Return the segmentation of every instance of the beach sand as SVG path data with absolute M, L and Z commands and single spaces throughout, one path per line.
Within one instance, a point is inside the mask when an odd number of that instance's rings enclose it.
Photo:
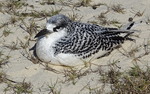
M 105 71 L 109 70 L 108 65 L 114 62 L 119 62 L 115 65 L 119 66 L 121 71 L 125 71 L 129 69 L 136 64 L 137 64 L 144 69 L 146 65 L 150 65 L 150 54 L 143 56 L 136 61 L 135 58 L 145 53 L 145 45 L 150 44 L 150 26 L 148 23 L 148 17 L 150 21 L 150 4 L 149 0 L 128 0 L 130 1 L 122 0 L 93 0 L 86 6 L 79 6 L 79 4 L 73 5 L 76 2 L 80 2 L 77 0 L 72 1 L 62 0 L 64 4 L 57 0 L 54 5 L 50 4 L 51 5 L 45 4 L 39 4 L 45 1 L 43 0 L 25 0 L 24 2 L 28 4 L 27 6 L 24 6 L 14 10 L 22 14 L 22 12 L 29 13 L 33 11 L 38 11 L 42 13 L 41 11 L 49 11 L 49 15 L 55 14 L 50 10 L 57 10 L 61 9 L 60 13 L 72 17 L 77 16 L 76 21 L 87 22 L 97 22 L 97 24 L 101 24 L 97 17 L 102 13 L 109 12 L 105 14 L 107 21 L 112 21 L 112 20 L 120 22 L 118 24 L 108 23 L 104 26 L 113 27 L 120 26 L 129 23 L 128 19 L 132 16 L 133 20 L 138 22 L 143 21 L 139 24 L 131 29 L 141 31 L 134 34 L 139 36 L 137 37 L 133 36 L 136 42 L 132 42 L 128 41 L 123 44 L 121 48 L 115 50 L 108 56 L 102 58 L 98 60 L 94 61 L 89 70 L 93 70 L 93 72 L 89 71 L 79 77 L 76 77 L 75 74 L 80 72 L 83 73 L 90 67 L 88 66 L 80 71 L 78 69 L 74 71 L 76 69 L 71 70 L 70 68 L 65 68 L 61 66 L 51 66 L 59 72 L 55 72 L 51 70 L 46 70 L 44 63 L 40 64 L 38 63 L 34 63 L 30 60 L 31 58 L 32 52 L 29 52 L 29 49 L 33 46 L 36 41 L 34 37 L 41 29 L 45 27 L 46 22 L 46 18 L 42 17 L 37 18 L 33 17 L 35 16 L 23 17 L 24 24 L 21 19 L 13 23 L 10 19 L 13 17 L 19 17 L 11 13 L 6 13 L 6 9 L 7 11 L 14 11 L 10 9 L 9 10 L 5 7 L 1 7 L 0 18 L 1 22 L 0 23 L 2 26 L 5 22 L 9 24 L 0 28 L 0 44 L 1 60 L 3 57 L 5 64 L 0 69 L 1 71 L 5 72 L 8 78 L 16 82 L 29 82 L 33 88 L 33 94 L 55 94 L 53 93 L 48 93 L 52 90 L 49 86 L 54 87 L 54 91 L 59 92 L 60 90 L 60 94 L 90 94 L 89 88 L 93 89 L 99 87 L 97 88 L 102 88 L 103 84 L 99 81 L 101 76 L 97 73 L 100 68 Z M 22 27 L 26 28 L 24 22 L 28 27 L 32 24 L 29 23 L 34 23 L 37 27 L 33 28 L 31 32 L 29 28 L 29 33 L 21 28 Z M 123 12 L 119 13 L 114 11 L 112 7 L 119 4 L 123 8 Z M 7 83 L 0 83 L 0 94 L 4 94 L 4 90 L 7 86 Z M 104 94 L 111 92 L 110 84 L 106 84 L 104 88 Z M 0 2 L 5 5 L 9 1 L 1 0 Z M 132 50 L 139 47 L 139 50 L 132 54 Z M 100 6 L 97 6 L 95 10 L 90 6 L 100 4 Z M 6 92 L 6 94 L 12 94 L 12 90 Z M 150 48 L 148 45 L 147 50 L 150 50 Z M 7 33 L 10 31 L 12 33 Z M 128 55 L 130 51 L 130 56 Z

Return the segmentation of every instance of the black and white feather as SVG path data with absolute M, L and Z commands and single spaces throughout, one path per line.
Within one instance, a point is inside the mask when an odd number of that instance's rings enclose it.
M 46 62 L 50 62 L 52 64 L 58 65 L 75 66 L 80 64 L 84 64 L 86 62 L 90 62 L 96 59 L 105 55 L 110 52 L 115 48 L 121 45 L 126 40 L 134 40 L 131 38 L 129 38 L 129 35 L 133 33 L 128 30 L 119 30 L 116 28 L 110 28 L 104 27 L 97 25 L 84 23 L 76 22 L 71 21 L 69 18 L 61 14 L 57 14 L 59 15 L 52 16 L 47 22 L 46 29 L 40 31 L 35 37 L 38 38 L 34 51 L 35 55 L 42 61 Z

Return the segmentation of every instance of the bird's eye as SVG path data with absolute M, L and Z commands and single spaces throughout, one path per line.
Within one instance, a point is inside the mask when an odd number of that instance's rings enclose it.
M 57 32 L 56 28 L 53 28 L 53 31 L 56 32 Z
M 60 26 L 57 26 L 56 29 L 60 29 Z
M 57 29 L 60 29 L 60 26 L 58 26 L 54 28 L 53 31 L 56 32 L 57 32 Z

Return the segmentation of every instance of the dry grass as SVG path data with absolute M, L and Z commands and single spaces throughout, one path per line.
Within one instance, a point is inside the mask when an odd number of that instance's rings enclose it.
M 106 4 L 102 3 L 97 3 L 99 4 L 94 4 L 90 6 L 94 9 L 94 10 L 103 5 L 106 6 L 108 6 Z
M 119 93 L 129 93 L 138 94 L 136 93 L 142 94 L 146 94 L 150 93 L 150 83 L 149 85 L 150 79 L 149 80 L 150 74 L 150 67 L 147 66 L 147 67 L 146 71 L 145 71 L 138 67 L 140 66 L 137 65 L 133 67 L 131 67 L 131 69 L 126 73 L 128 74 L 124 74 L 124 72 L 122 75 L 118 76 L 120 78 L 115 80 L 117 80 L 113 85 L 111 88 L 112 90 L 112 94 Z
M 91 72 L 90 70 L 86 70 L 82 71 L 82 69 L 78 70 L 73 68 L 68 68 L 70 69 L 65 69 L 63 73 L 64 76 L 66 80 L 64 81 L 66 82 L 70 82 L 71 81 L 74 86 L 80 78 L 84 76 L 85 76 Z
M 110 8 L 115 12 L 124 14 L 125 12 L 125 11 L 121 4 L 116 4 L 118 5 L 114 5 Z
M 118 27 L 119 24 L 121 24 L 118 20 L 114 19 L 112 20 L 108 20 L 106 16 L 107 13 L 102 13 L 96 17 L 97 22 L 96 23 L 104 26 L 107 25 L 113 25 Z
M 52 83 L 48 85 L 48 88 L 49 94 L 61 94 L 61 89 L 57 89 L 57 86 L 59 82 L 58 83 L 58 79 L 54 82 L 50 82 Z
M 109 87 L 111 88 L 111 92 L 108 94 L 146 94 L 150 93 L 150 83 L 149 85 L 150 79 L 150 67 L 148 66 L 146 66 L 146 69 L 141 69 L 140 66 L 136 65 L 132 67 L 127 71 L 125 72 L 121 72 L 119 68 L 111 65 L 110 67 L 109 65 L 109 70 L 107 72 L 101 71 L 103 70 L 99 71 L 99 72 L 102 77 L 100 77 L 100 82 L 103 82 L 105 86 L 107 84 L 108 84 L 112 85 Z M 95 93 L 98 94 L 100 93 Z
M 7 65 L 9 62 L 9 58 L 12 56 L 6 55 L 2 52 L 4 51 L 0 51 L 0 67 L 1 69 L 3 65 Z
M 44 4 L 51 5 L 55 5 L 55 0 L 44 0 L 39 3 L 42 5 L 46 5 Z
M 5 82 L 6 80 L 6 74 L 2 71 L 0 71 L 0 84 Z
M 23 82 L 14 82 L 14 81 L 10 83 L 8 82 L 7 81 L 7 86 L 4 90 L 4 93 L 6 94 L 10 92 L 12 92 L 14 94 L 32 94 L 33 92 L 32 86 L 31 83 L 25 82 L 25 80 L 21 81 Z
M 0 28 L 1 29 L 3 29 L 2 33 L 1 38 L 5 38 L 9 37 L 10 34 L 14 34 L 9 27 L 10 25 L 18 28 L 22 28 L 28 35 L 23 39 L 27 40 L 25 42 L 18 39 L 18 41 L 14 42 L 11 43 L 7 45 L 5 45 L 1 46 L 10 50 L 10 51 L 14 51 L 16 50 L 21 51 L 22 56 L 26 57 L 26 59 L 30 61 L 34 64 L 40 64 L 42 63 L 29 52 L 30 42 L 36 41 L 32 38 L 40 29 L 45 28 L 38 25 L 37 19 L 43 21 L 41 20 L 45 20 L 49 17 L 60 13 L 63 11 L 63 7 L 61 8 L 57 8 L 53 7 L 58 3 L 68 7 L 72 8 L 72 13 L 68 14 L 69 17 L 74 21 L 80 21 L 82 17 L 83 18 L 81 14 L 76 13 L 74 8 L 85 7 L 91 7 L 94 9 L 96 9 L 101 6 L 105 6 L 109 9 L 105 11 L 107 12 L 103 12 L 96 16 L 95 17 L 96 21 L 91 21 L 90 23 L 98 24 L 103 25 L 113 25 L 117 27 L 118 27 L 118 24 L 122 24 L 117 20 L 118 19 L 108 20 L 107 15 L 108 15 L 110 11 L 115 11 L 113 12 L 123 14 L 125 13 L 125 9 L 123 8 L 121 4 L 117 4 L 110 7 L 109 7 L 105 4 L 102 3 L 91 5 L 92 0 L 80 0 L 76 3 L 72 3 L 71 1 L 66 2 L 63 0 L 58 0 L 58 2 L 54 0 L 42 0 L 41 2 L 37 2 L 41 5 L 52 5 L 54 6 L 48 9 L 50 10 L 41 10 L 39 11 L 35 10 L 27 11 L 25 10 L 20 12 L 21 9 L 29 7 L 33 9 L 35 8 L 34 5 L 30 5 L 24 1 L 22 0 L 9 0 L 5 2 L 0 2 L 0 12 L 4 14 L 5 13 L 9 15 L 11 15 L 8 21 L 6 22 L 1 23 Z M 89 69 L 85 70 L 80 70 L 73 68 L 69 68 L 64 70 L 63 72 L 59 72 L 59 74 L 62 74 L 65 80 L 61 82 L 61 84 L 71 83 L 72 85 L 76 85 L 80 79 L 84 77 L 93 73 L 98 74 L 99 78 L 98 84 L 102 84 L 102 86 L 100 87 L 92 87 L 89 83 L 81 89 L 81 91 L 88 90 L 90 94 L 100 94 L 105 93 L 105 89 L 104 91 L 105 86 L 109 84 L 111 89 L 110 94 L 146 94 L 150 93 L 150 67 L 148 66 L 143 66 L 147 68 L 143 69 L 141 67 L 136 64 L 128 70 L 123 72 L 121 71 L 120 66 L 117 66 L 118 61 L 115 61 L 111 63 L 113 64 L 107 65 L 107 66 L 109 70 L 107 71 L 102 70 L 103 66 L 99 67 L 94 71 Z M 31 82 L 26 82 L 24 79 L 22 82 L 18 82 L 8 79 L 9 78 L 5 72 L 1 71 L 0 72 L 0 84 L 4 83 L 7 85 L 4 89 L 4 93 L 7 94 L 11 92 L 11 93 L 16 94 L 34 94 L 33 87 Z M 142 44 L 127 51 L 120 51 L 120 53 L 124 56 L 128 58 L 132 58 L 134 62 L 138 63 L 137 62 L 141 61 L 142 58 L 148 55 L 149 55 L 150 51 L 149 46 L 150 48 L 150 41 L 146 41 L 146 43 Z M 60 83 L 58 80 L 55 82 L 51 83 L 47 85 L 47 89 L 49 92 L 49 94 L 61 94 L 61 89 L 56 88 Z M 0 54 L 0 66 L 1 70 L 3 70 L 3 66 L 7 65 L 11 56 L 7 55 L 1 49 Z M 134 13 L 136 15 L 135 16 L 139 17 L 143 16 L 144 12 L 139 11 Z M 45 66 L 45 70 L 57 73 L 55 70 L 47 66 Z M 150 24 L 150 19 L 148 18 L 146 22 Z M 143 53 L 137 55 L 141 50 L 142 52 Z M 24 20 L 26 19 L 30 19 L 28 21 Z
M 68 14 L 68 17 L 73 21 L 81 21 L 82 18 L 83 17 L 78 14 L 73 12 L 75 11 L 72 11 L 72 14 Z

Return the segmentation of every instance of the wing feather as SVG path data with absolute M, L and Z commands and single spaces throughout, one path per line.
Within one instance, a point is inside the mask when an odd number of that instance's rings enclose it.
M 67 53 L 74 54 L 83 58 L 85 58 L 91 56 L 91 55 L 96 53 L 100 50 L 107 51 L 111 50 L 115 47 L 121 44 L 126 40 L 134 40 L 128 37 L 128 36 L 132 34 L 134 32 L 129 32 L 124 30 L 124 31 L 116 29 L 117 28 L 105 28 L 99 27 L 96 25 L 89 26 L 89 24 L 83 24 L 85 25 L 84 27 L 82 23 L 82 28 L 79 23 L 78 25 L 77 23 L 78 28 L 71 33 L 67 36 L 61 39 L 56 43 L 54 47 L 55 51 L 55 55 L 59 54 L 60 53 Z M 124 34 L 124 36 L 121 36 L 121 34 Z

